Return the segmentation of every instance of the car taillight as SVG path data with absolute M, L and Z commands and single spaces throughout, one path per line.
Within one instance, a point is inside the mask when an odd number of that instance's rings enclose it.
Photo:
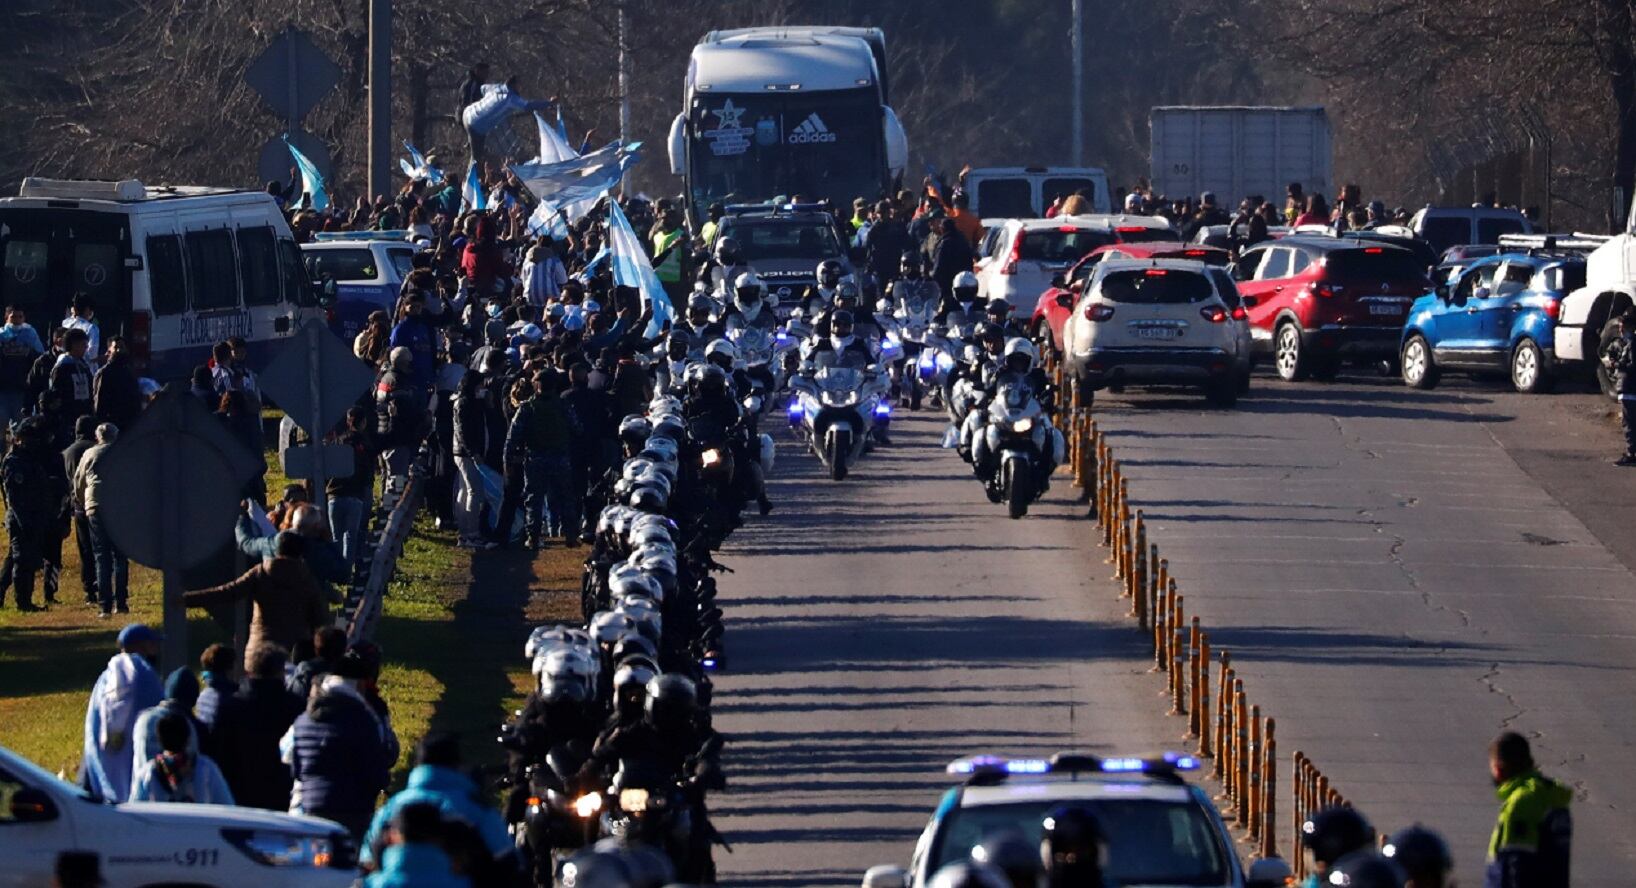
M 1543 307 L 1544 313 L 1550 319 L 1555 320 L 1559 318 L 1561 305 L 1560 300 L 1553 299 L 1545 301 Z
M 1015 275 L 1017 272 L 1017 265 L 1020 259 L 1022 243 L 1025 235 L 1019 233 L 1013 243 L 1006 261 L 1000 270 L 1001 275 Z
M 1317 283 L 1312 286 L 1312 290 L 1315 295 L 1326 298 L 1331 298 L 1340 294 L 1343 288 L 1339 285 L 1327 283 Z
M 1093 302 L 1087 304 L 1084 310 L 1084 317 L 1088 320 L 1094 322 L 1103 322 L 1111 319 L 1114 314 L 1114 307 L 1106 303 Z
M 139 373 L 148 371 L 151 357 L 151 327 L 152 315 L 145 311 L 132 311 L 128 340 L 131 347 L 134 369 Z
M 1225 322 L 1229 316 L 1226 310 L 1220 306 L 1207 306 L 1200 309 L 1200 315 L 1207 321 L 1218 324 Z
M 1231 317 L 1235 320 L 1247 320 L 1248 315 L 1246 309 L 1241 306 L 1232 308 Z

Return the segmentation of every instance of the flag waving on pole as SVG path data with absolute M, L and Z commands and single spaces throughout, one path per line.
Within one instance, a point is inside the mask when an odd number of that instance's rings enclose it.
M 329 203 L 323 178 L 315 164 L 291 143 L 286 135 L 284 141 L 302 177 L 303 183 L 302 188 L 304 195 L 302 202 L 306 208 L 321 212 L 328 208 Z
M 488 206 L 487 194 L 483 191 L 475 160 L 470 163 L 467 176 L 462 189 L 462 205 L 461 212 L 486 210 Z
M 440 183 L 444 180 L 442 171 L 432 165 L 424 155 L 411 143 L 406 140 L 403 144 L 409 155 L 409 160 L 400 158 L 399 163 L 404 174 L 412 180 L 430 183 Z
M 548 122 L 539 112 L 535 112 L 540 145 L 539 157 L 533 162 L 539 164 L 556 164 L 575 159 L 580 156 L 570 145 L 559 129 Z
M 652 309 L 652 319 L 644 335 L 650 337 L 657 335 L 661 325 L 674 317 L 674 309 L 637 235 L 611 193 L 606 195 L 608 199 L 609 227 L 607 247 L 609 251 L 615 285 L 640 289 L 644 303 Z

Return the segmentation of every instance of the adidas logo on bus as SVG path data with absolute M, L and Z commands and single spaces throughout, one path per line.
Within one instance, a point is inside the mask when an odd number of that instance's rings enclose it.
M 827 128 L 817 113 L 814 112 L 792 131 L 788 138 L 788 142 L 792 144 L 833 143 L 837 141 L 837 136 Z

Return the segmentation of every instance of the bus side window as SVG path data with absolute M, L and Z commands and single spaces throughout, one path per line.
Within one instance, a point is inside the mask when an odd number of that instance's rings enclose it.
M 187 232 L 185 236 L 191 309 L 195 312 L 239 308 L 238 276 L 232 236 L 226 228 Z
M 238 229 L 237 238 L 240 258 L 239 267 L 240 282 L 246 306 L 265 306 L 277 304 L 280 300 L 280 283 L 276 245 L 272 229 L 268 227 Z
M 152 308 L 156 315 L 175 315 L 185 311 L 187 295 L 184 258 L 180 238 L 174 234 L 149 236 L 146 240 L 146 249 Z
M 279 239 L 277 243 L 279 258 L 279 268 L 283 289 L 283 300 L 287 304 L 309 307 L 317 304 L 310 281 L 309 267 L 303 263 L 303 255 L 293 241 L 286 239 Z M 305 258 L 311 261 L 313 256 L 309 255 Z

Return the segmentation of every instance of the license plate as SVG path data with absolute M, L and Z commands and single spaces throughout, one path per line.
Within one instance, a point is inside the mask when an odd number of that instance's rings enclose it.
M 1164 327 L 1139 327 L 1134 330 L 1136 337 L 1145 339 L 1168 340 L 1176 339 L 1176 331 L 1174 328 Z
M 1370 304 L 1370 315 L 1396 315 L 1400 313 L 1400 307 L 1393 304 Z

